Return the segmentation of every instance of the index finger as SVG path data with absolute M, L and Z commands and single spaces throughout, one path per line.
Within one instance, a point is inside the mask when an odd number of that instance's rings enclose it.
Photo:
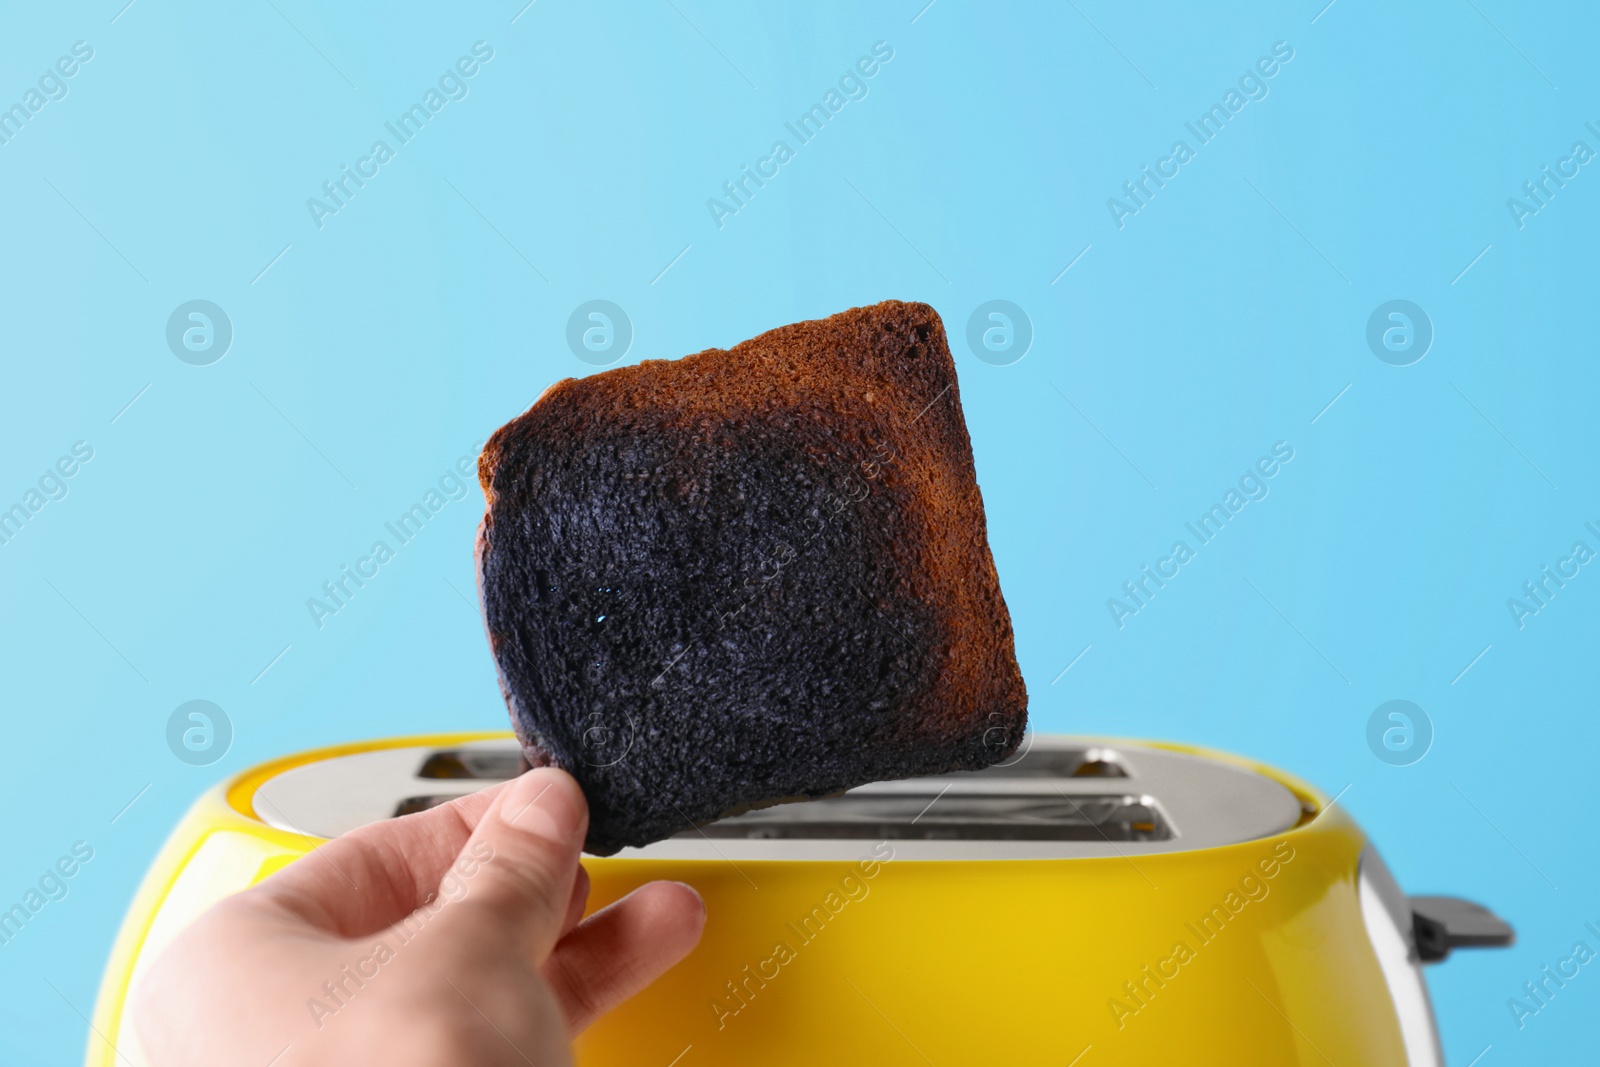
M 462 850 L 483 815 L 506 783 L 500 783 L 425 811 L 372 823 L 320 846 L 247 892 L 316 928 L 344 938 L 360 937 L 382 930 L 415 911 L 435 894 L 444 876 Z

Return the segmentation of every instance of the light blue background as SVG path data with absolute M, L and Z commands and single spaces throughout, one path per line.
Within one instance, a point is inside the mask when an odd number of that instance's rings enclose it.
M 1600 168 L 1588 166 L 1519 231 L 1505 203 L 1600 121 L 1595 9 L 1573 2 L 1312 3 L 999 5 L 948 0 L 821 6 L 662 1 L 592 8 L 565 0 L 405 7 L 254 0 L 235 5 L 111 0 L 92 4 L 9 4 L 0 18 L 0 105 L 20 97 L 78 39 L 95 57 L 1 151 L 0 506 L 12 503 L 78 439 L 96 455 L 0 553 L 0 702 L 8 729 L 0 896 L 7 905 L 80 838 L 96 856 L 0 955 L 0 1060 L 16 1065 L 77 1062 L 99 973 L 124 907 L 163 836 L 205 786 L 266 757 L 346 739 L 505 724 L 471 593 L 478 492 L 450 504 L 321 630 L 304 603 L 480 441 L 555 379 L 592 372 L 564 344 L 568 313 L 594 297 L 624 306 L 636 332 L 629 358 L 670 357 L 887 297 L 928 301 L 945 317 L 1036 728 L 1191 740 L 1263 758 L 1343 795 L 1409 891 L 1458 893 L 1486 902 L 1518 927 L 1513 951 L 1460 953 L 1429 976 L 1451 1062 L 1536 1063 L 1593 1054 L 1600 982 L 1587 968 L 1519 1032 L 1505 1003 L 1598 921 L 1594 694 L 1600 567 L 1590 565 L 1519 631 L 1505 603 L 1600 521 L 1593 407 Z M 1105 604 L 1280 439 L 1295 458 L 1144 610 L 1118 630 Z M 320 231 L 305 204 L 478 39 L 495 58 Z M 740 213 L 717 228 L 705 204 L 880 39 L 895 57 Z M 1295 58 L 1121 230 L 1105 201 L 1156 159 L 1277 40 Z M 224 760 L 198 769 L 173 758 L 163 732 L 174 707 L 199 697 L 225 707 L 237 734 Z M 1004 368 L 978 361 L 962 340 L 973 308 L 998 297 L 1026 308 L 1036 334 L 1026 358 Z M 1371 710 L 1399 697 L 1424 707 L 1437 733 L 1427 757 L 1405 768 L 1379 762 L 1364 739 Z M 1365 345 L 1367 315 L 1394 297 L 1426 308 L 1437 336 L 1421 363 L 1390 367 Z M 195 297 L 226 308 L 236 337 L 220 363 L 191 367 L 166 348 L 167 315 Z

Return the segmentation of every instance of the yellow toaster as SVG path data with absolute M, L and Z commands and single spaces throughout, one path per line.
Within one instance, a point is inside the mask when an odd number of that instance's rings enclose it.
M 1485 909 L 1451 897 L 1406 897 L 1353 820 L 1324 794 L 1278 770 L 1221 753 L 1167 743 L 1032 735 L 1008 763 L 979 771 L 867 785 L 833 797 L 752 811 L 606 858 L 586 857 L 595 910 L 653 878 L 686 881 L 702 893 L 709 914 L 701 946 L 654 986 L 593 1026 L 575 1044 L 579 1065 L 690 1067 L 856 1063 L 1081 1067 L 1176 1064 L 1436 1065 L 1443 1062 L 1421 966 L 1458 947 L 1509 944 L 1511 929 Z M 248 769 L 200 798 L 165 844 L 127 913 L 102 980 L 86 1062 L 92 1067 L 147 1064 L 124 1010 L 128 988 L 179 930 L 216 900 L 254 884 L 337 835 L 371 822 L 425 808 L 518 774 L 521 754 L 511 735 L 476 734 L 377 740 L 302 753 Z

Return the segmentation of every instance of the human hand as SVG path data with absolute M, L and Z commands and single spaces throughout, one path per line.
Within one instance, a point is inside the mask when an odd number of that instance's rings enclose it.
M 568 1041 L 601 1015 L 648 985 L 695 947 L 704 925 L 704 905 L 695 891 L 677 882 L 652 882 L 580 923 L 590 885 L 578 860 L 588 823 L 587 804 L 576 782 L 563 771 L 538 768 L 515 780 L 421 813 L 370 825 L 330 842 L 254 887 L 219 903 L 179 935 L 134 987 L 131 1011 L 152 1067 L 315 1067 L 369 1063 L 397 1067 L 464 1065 L 557 1067 L 572 1062 Z

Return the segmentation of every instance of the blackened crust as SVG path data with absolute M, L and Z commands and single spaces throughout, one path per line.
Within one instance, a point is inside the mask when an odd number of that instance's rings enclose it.
M 773 330 L 737 346 L 565 380 L 490 438 L 478 467 L 488 506 L 478 537 L 479 584 L 491 646 L 516 731 L 529 763 L 560 765 L 578 777 L 591 803 L 588 850 L 603 854 L 657 840 L 738 809 L 779 797 L 820 796 L 869 781 L 984 767 L 1012 753 L 1025 727 L 1026 695 L 992 558 L 952 361 L 941 322 L 926 304 L 887 302 Z

